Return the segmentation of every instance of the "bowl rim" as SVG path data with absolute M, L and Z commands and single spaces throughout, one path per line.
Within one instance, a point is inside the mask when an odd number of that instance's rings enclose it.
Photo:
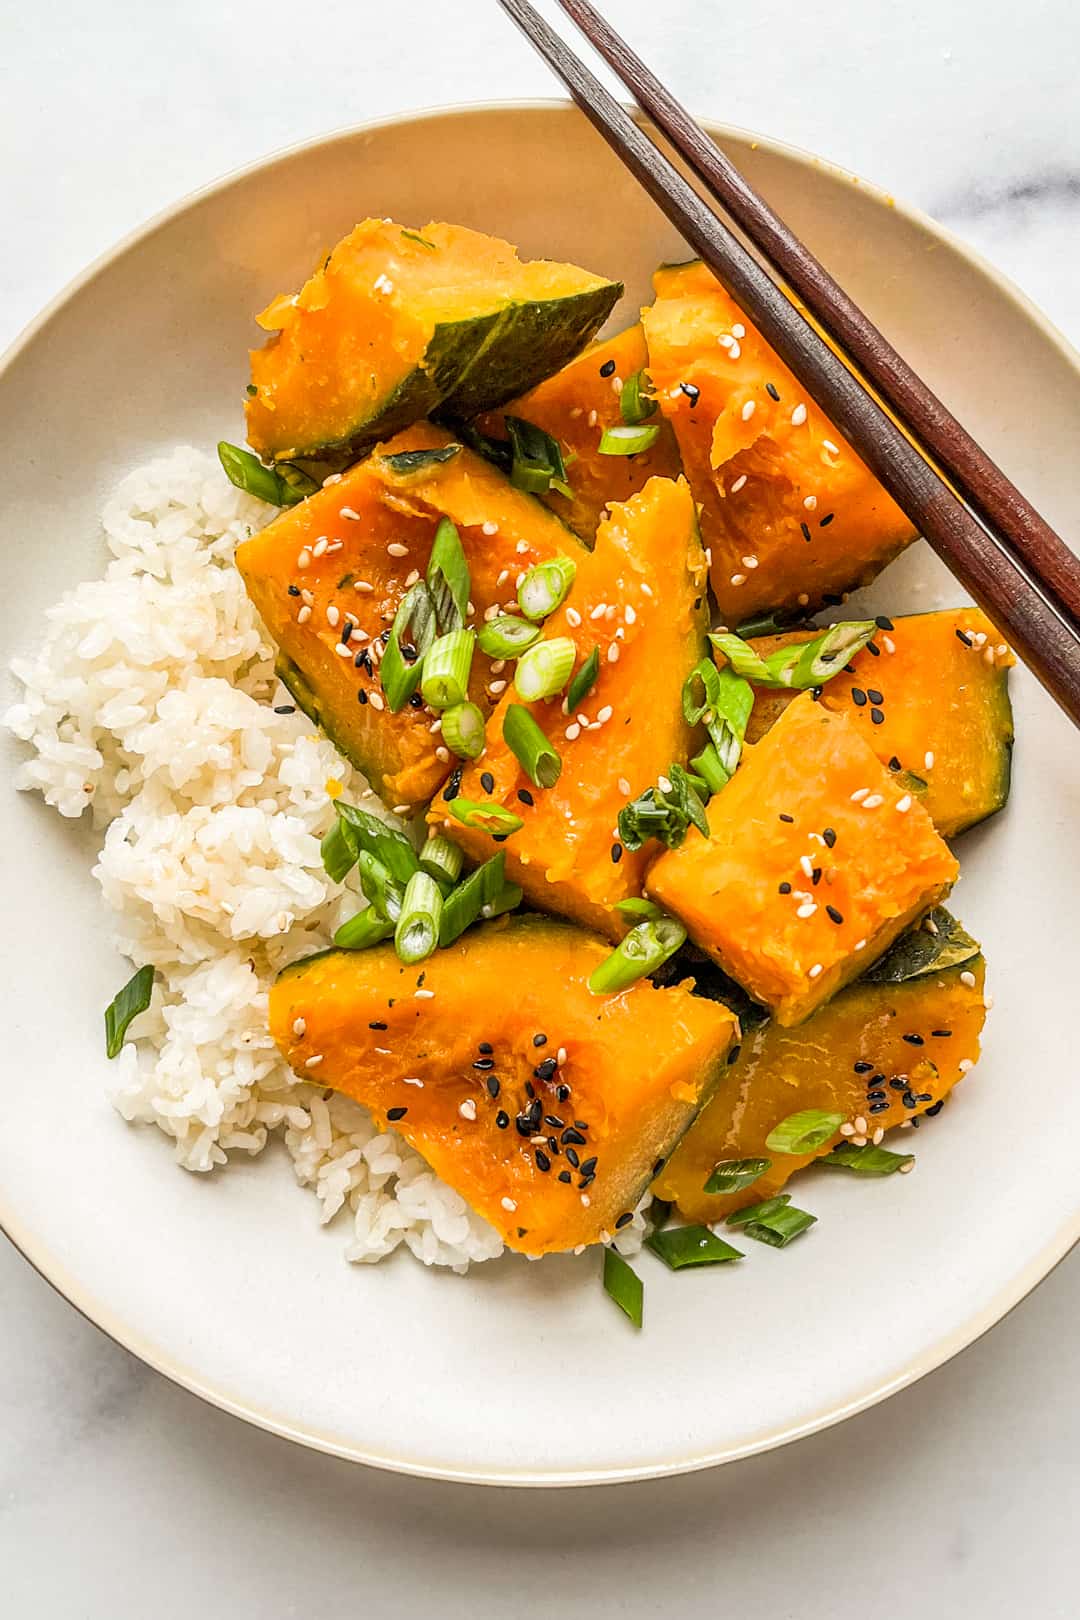
M 769 1428 L 726 1447 L 686 1452 L 635 1466 L 618 1465 L 541 1472 L 461 1466 L 436 1459 L 404 1459 L 377 1453 L 254 1404 L 185 1365 L 113 1313 L 71 1274 L 65 1264 L 28 1230 L 0 1193 L 0 1231 L 37 1274 L 90 1324 L 161 1375 L 217 1409 L 282 1438 L 341 1459 L 416 1478 L 495 1487 L 549 1488 L 627 1483 L 684 1475 L 770 1451 L 828 1428 L 873 1407 L 943 1365 L 1002 1321 L 1054 1270 L 1080 1240 L 1080 1207 L 979 1312 L 928 1346 L 896 1374 L 790 1423 Z M 286 145 L 236 167 L 174 201 L 122 236 L 62 286 L 0 354 L 1 378 L 71 299 L 113 264 L 190 209 L 259 172 L 293 158 L 376 131 L 421 122 L 495 114 L 575 112 L 572 101 L 553 97 L 431 105 L 346 126 Z M 950 229 L 874 183 L 801 146 L 703 116 L 701 124 L 712 137 L 767 151 L 801 167 L 819 170 L 866 193 L 930 237 L 951 247 L 1032 325 L 1079 375 L 1080 353 L 1043 311 L 1006 275 Z

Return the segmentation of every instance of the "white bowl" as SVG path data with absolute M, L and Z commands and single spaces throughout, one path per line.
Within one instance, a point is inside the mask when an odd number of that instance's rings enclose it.
M 1075 734 L 1029 677 L 1016 672 L 1016 783 L 1007 812 L 963 839 L 956 910 L 985 943 L 996 1000 L 982 1062 L 939 1120 L 918 1134 L 918 1174 L 866 1186 L 817 1172 L 802 1189 L 821 1223 L 787 1253 L 755 1248 L 751 1264 L 675 1277 L 647 1260 L 647 1328 L 636 1335 L 601 1294 L 596 1259 L 495 1262 L 462 1279 L 425 1271 L 404 1254 L 377 1268 L 350 1269 L 279 1152 L 201 1180 L 173 1168 L 165 1139 L 126 1127 L 105 1102 L 101 1016 L 122 972 L 89 871 L 91 838 L 28 797 L 0 793 L 0 827 L 7 878 L 0 969 L 8 1058 L 0 1164 L 0 1223 L 30 1261 L 94 1322 L 174 1380 L 248 1420 L 339 1455 L 422 1475 L 505 1484 L 582 1484 L 676 1473 L 760 1451 L 839 1420 L 912 1381 L 972 1341 L 1029 1291 L 1080 1236 L 1075 1165 L 1080 1116 L 1068 1019 L 1077 976 L 1075 834 L 1080 797 Z M 34 642 L 40 612 L 71 582 L 101 570 L 95 518 L 106 490 L 128 466 L 170 444 L 236 435 L 254 311 L 303 277 L 320 252 L 365 214 L 458 221 L 510 237 L 528 254 L 568 258 L 627 282 L 623 321 L 647 298 L 653 266 L 686 254 L 676 236 L 577 112 L 559 104 L 439 112 L 349 132 L 270 160 L 187 201 L 118 247 L 44 312 L 0 367 L 0 439 L 7 455 L 4 659 Z M 1019 293 L 934 224 L 816 158 L 722 128 L 722 144 L 1064 534 L 1080 531 L 1080 362 Z M 924 546 L 914 548 L 866 593 L 876 610 L 909 611 L 961 599 Z

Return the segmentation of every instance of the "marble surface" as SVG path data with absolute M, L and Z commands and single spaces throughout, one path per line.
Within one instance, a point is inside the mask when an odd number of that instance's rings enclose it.
M 146 1370 L 75 1314 L 0 1240 L 0 1614 L 96 1620 L 203 1615 L 253 1617 L 442 1614 L 448 1618 L 586 1612 L 630 1617 L 752 1610 L 779 1620 L 914 1620 L 915 1616 L 1073 1617 L 1074 1524 L 1080 1505 L 1079 1255 L 1065 1262 L 1020 1309 L 959 1359 L 886 1405 L 801 1445 L 704 1476 L 582 1493 L 504 1493 L 383 1476 L 301 1451 L 211 1410 Z M 40 0 L 5 31 L 0 71 L 0 202 L 8 251 L 0 256 L 0 346 L 86 262 L 154 211 L 218 174 L 299 139 L 406 107 L 553 93 L 545 72 L 494 6 L 478 0 L 321 0 L 317 38 L 296 34 L 295 11 L 278 0 L 190 0 L 175 9 L 155 0 Z M 928 209 L 1005 269 L 1080 344 L 1080 127 L 1074 94 L 1080 18 L 1069 0 L 1034 0 L 1021 17 L 1005 0 L 940 0 L 901 7 L 883 0 L 843 0 L 812 10 L 781 0 L 745 13 L 702 0 L 609 0 L 608 13 L 696 109 L 816 149 Z

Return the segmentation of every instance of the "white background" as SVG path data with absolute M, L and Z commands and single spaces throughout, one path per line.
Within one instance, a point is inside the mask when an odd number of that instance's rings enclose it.
M 1080 1503 L 1080 1259 L 1069 1260 L 1008 1320 L 958 1360 L 884 1406 L 802 1445 L 710 1474 L 652 1485 L 566 1493 L 503 1493 L 379 1475 L 300 1451 L 212 1411 L 145 1370 L 76 1316 L 0 1241 L 0 1615 L 93 1620 L 420 1615 L 508 1620 L 542 1614 L 763 1616 L 767 1620 L 907 1620 L 959 1616 L 1074 1620 L 1075 1525 Z M 77 271 L 129 229 L 188 190 L 285 144 L 409 107 L 554 93 L 544 70 L 491 0 L 323 0 L 315 7 L 277 1 L 43 0 L 32 6 L 0 0 L 0 347 Z M 1020 13 L 1004 0 L 838 0 L 814 6 L 772 0 L 744 9 L 709 0 L 608 0 L 607 14 L 697 111 L 806 145 L 923 206 L 993 258 L 1080 344 L 1080 17 L 1071 0 L 1035 0 Z M 790 1377 L 799 1378 L 799 1343 L 793 1325 Z

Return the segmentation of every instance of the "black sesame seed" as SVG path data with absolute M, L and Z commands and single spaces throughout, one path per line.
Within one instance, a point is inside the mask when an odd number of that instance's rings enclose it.
M 459 795 L 464 770 L 464 766 L 458 766 L 451 774 L 442 795 L 445 801 L 450 801 Z
M 886 1093 L 879 1089 L 872 1089 L 867 1092 L 867 1102 L 882 1101 L 886 1101 Z
M 369 1022 L 368 1026 L 371 1030 L 378 1031 L 385 1031 L 388 1029 L 388 1025 L 384 1022 L 379 1021 Z
M 529 806 L 533 806 L 535 802 L 532 794 L 526 789 L 519 789 L 517 792 L 517 797 L 520 802 Z
M 481 785 L 486 793 L 490 794 L 494 791 L 495 781 L 492 773 L 486 771 L 481 773 L 480 780 Z
M 922 1046 L 924 1041 L 922 1036 L 914 1033 L 908 1033 L 901 1036 L 905 1042 L 914 1046 Z
M 616 1230 L 620 1230 L 630 1223 L 633 1218 L 633 1213 L 629 1211 L 620 1215 L 615 1222 L 615 1226 Z
M 615 373 L 616 367 L 616 360 L 610 359 L 602 364 L 598 371 L 601 377 L 606 378 L 610 377 Z
M 780 813 L 779 818 L 780 821 L 787 824 L 794 824 L 794 817 L 788 814 Z
M 972 639 L 963 630 L 955 629 L 955 635 L 965 646 L 970 647 L 973 645 Z
M 837 836 L 835 830 L 830 827 L 826 827 L 823 831 L 822 837 L 826 846 L 830 849 L 834 848 L 837 840 Z
M 293 597 L 298 597 L 301 595 L 301 591 L 299 587 L 292 584 L 288 586 L 288 594 Z
M 826 913 L 837 926 L 842 925 L 844 920 L 841 912 L 835 907 L 831 905 L 826 905 Z
M 500 844 L 505 843 L 509 837 L 509 833 L 493 833 L 491 836 L 493 842 Z
M 700 389 L 695 385 L 684 382 L 679 384 L 681 392 L 690 400 L 691 407 L 696 405 L 700 397 Z
M 542 1172 L 546 1172 L 550 1171 L 551 1165 L 551 1161 L 549 1157 L 542 1148 L 537 1147 L 534 1154 L 536 1165 Z
M 861 688 L 852 688 L 850 694 L 855 706 L 862 707 L 866 706 L 868 700 L 867 695 Z
M 407 1107 L 403 1106 L 388 1109 L 386 1118 L 390 1121 L 395 1122 L 405 1117 L 408 1111 Z
M 741 1052 L 741 1045 L 736 1045 L 728 1052 L 727 1062 L 729 1066 L 736 1062 Z
M 596 1178 L 591 1174 L 582 1176 L 578 1183 L 578 1189 L 582 1191 L 588 1188 Z
M 532 1042 L 533 1046 L 537 1048 L 544 1047 L 547 1043 L 548 1038 L 544 1032 L 539 1032 L 533 1035 Z
M 867 650 L 872 656 L 876 657 L 880 656 L 880 648 L 871 640 L 867 645 Z
M 945 1104 L 945 1100 L 944 1097 L 925 1110 L 926 1117 L 936 1117 L 942 1110 Z
M 553 1115 L 544 1115 L 544 1123 L 553 1129 L 560 1130 L 564 1128 L 565 1122 L 557 1116 Z
M 853 1066 L 853 1071 L 857 1074 L 861 1074 L 870 1073 L 873 1068 L 872 1064 L 864 1060 L 857 1060 Z
M 498 1098 L 501 1089 L 499 1079 L 493 1075 L 488 1077 L 486 1084 L 487 1089 L 490 1096 L 493 1100 Z
M 921 1093 L 917 1095 L 917 1100 L 921 1103 L 930 1103 L 932 1099 L 932 1093 Z
M 560 1084 L 556 1090 L 556 1095 L 559 1101 L 564 1102 L 570 1099 L 571 1095 L 571 1088 L 565 1084 Z
M 888 762 L 888 768 L 894 772 L 898 772 L 903 768 L 897 756 L 893 755 Z
M 931 1036 L 935 1038 L 950 1038 L 952 1034 L 951 1029 L 936 1029 L 931 1031 Z
M 423 700 L 422 695 L 418 692 L 414 692 L 408 699 L 409 706 L 415 709 L 419 709 L 423 707 Z
M 558 1180 L 562 1183 L 569 1184 L 572 1180 L 572 1176 L 569 1170 L 563 1170 L 558 1175 Z
M 809 526 L 805 521 L 800 521 L 800 528 L 806 542 L 810 542 L 812 538 L 811 532 Z
M 575 1127 L 571 1127 L 564 1130 L 561 1139 L 564 1146 L 569 1144 L 578 1145 L 585 1145 L 586 1139 L 584 1135 Z
M 893 621 L 886 616 L 880 615 L 875 618 L 875 625 L 880 629 L 884 631 L 892 631 L 894 627 Z
M 368 694 L 362 689 L 357 692 L 358 701 L 361 706 L 366 706 L 368 703 Z
M 485 1056 L 489 1056 L 493 1054 L 494 1048 L 492 1044 L 485 1041 L 478 1042 L 478 1051 Z
M 811 877 L 812 885 L 817 886 L 821 879 L 823 869 L 820 867 L 813 867 Z
M 574 1146 L 567 1146 L 565 1151 L 568 1162 L 572 1165 L 575 1170 L 580 1168 L 580 1159 Z
M 536 1078 L 545 1081 L 550 1080 L 556 1072 L 558 1066 L 556 1057 L 549 1057 L 536 1066 L 533 1072 Z
M 594 1179 L 596 1166 L 598 1162 L 598 1157 L 594 1156 L 582 1162 L 581 1167 L 582 1176 L 589 1179 Z
M 509 1116 L 505 1111 L 500 1111 L 496 1116 L 496 1126 L 501 1130 L 506 1129 L 510 1123 Z
M 538 1130 L 541 1122 L 543 1111 L 543 1106 L 541 1101 L 538 1097 L 534 1097 L 527 1112 L 527 1116 L 534 1131 Z
M 883 724 L 885 717 L 883 712 L 880 708 L 874 707 L 870 709 L 870 716 L 872 724 L 877 725 Z
M 533 1133 L 533 1126 L 527 1114 L 519 1113 L 515 1118 L 515 1127 L 519 1135 L 523 1137 L 531 1137 Z
M 885 700 L 883 695 L 879 690 L 871 688 L 867 688 L 867 696 L 872 704 L 876 706 L 882 705 Z
M 560 1151 L 558 1142 L 556 1137 L 550 1135 L 547 1139 L 548 1145 L 553 1155 L 558 1156 Z
M 792 891 L 792 886 L 790 882 L 784 881 L 779 884 L 778 888 L 778 892 L 783 895 L 789 895 Z
M 829 526 L 834 520 L 835 514 L 833 513 L 826 514 L 820 521 L 818 525 L 822 528 Z
M 888 1082 L 890 1088 L 895 1091 L 906 1092 L 908 1088 L 906 1079 L 894 1078 Z
M 912 1110 L 916 1108 L 917 1104 L 915 1096 L 910 1090 L 906 1090 L 903 1094 L 901 1100 L 905 1109 Z
M 484 1072 L 494 1069 L 494 1060 L 490 1057 L 485 1057 L 474 1061 L 472 1067 L 476 1070 Z
M 871 1114 L 876 1114 L 887 1110 L 889 1106 L 888 1101 L 876 1101 L 870 1104 L 867 1111 Z
M 780 395 L 775 385 L 771 382 L 766 384 L 766 391 L 774 401 L 780 402 Z
M 525 1086 L 525 1091 L 530 1099 L 535 1099 L 536 1094 L 534 1086 L 531 1081 L 526 1081 Z
M 589 1128 L 587 1122 L 576 1118 L 573 1122 L 573 1126 L 578 1129 L 586 1132 Z
M 610 851 L 610 857 L 613 864 L 618 864 L 622 857 L 623 853 L 623 845 L 617 842 L 612 844 Z
M 351 621 L 346 620 L 341 627 L 340 640 L 343 645 L 347 645 L 353 633 L 353 626 Z
M 293 714 L 297 711 L 295 705 L 286 704 L 274 707 L 274 713 L 280 715 L 288 715 Z
M 875 1085 L 884 1084 L 886 1076 L 881 1072 L 877 1072 L 872 1075 L 868 1084 Z

